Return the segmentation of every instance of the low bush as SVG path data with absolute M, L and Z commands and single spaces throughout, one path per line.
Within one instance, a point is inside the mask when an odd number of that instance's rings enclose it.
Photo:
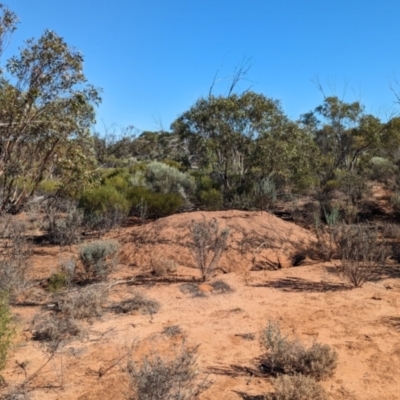
M 153 256 L 151 259 L 151 263 L 152 273 L 156 276 L 163 276 L 167 274 L 176 272 L 177 268 L 175 261 L 169 258 L 166 258 L 158 256 Z
M 124 313 L 139 312 L 142 314 L 148 314 L 152 315 L 158 312 L 160 308 L 160 303 L 154 300 L 150 299 L 139 293 L 137 293 L 130 299 L 125 300 L 113 306 L 114 311 L 118 313 Z
M 185 199 L 190 198 L 194 193 L 196 187 L 194 178 L 188 174 L 180 171 L 176 168 L 166 164 L 166 163 L 155 161 L 151 161 L 146 167 L 144 174 L 146 180 L 146 184 L 153 192 L 166 194 L 171 193 L 178 194 Z
M 64 246 L 70 246 L 79 243 L 82 238 L 83 214 L 81 210 L 77 209 L 73 204 L 66 214 L 61 214 L 57 207 L 48 205 L 45 210 L 46 212 L 46 219 L 47 225 L 46 230 L 49 241 L 53 244 Z
M 35 321 L 33 335 L 33 340 L 41 341 L 46 344 L 50 351 L 55 351 L 61 343 L 65 343 L 70 340 L 83 334 L 83 331 L 79 324 L 73 319 L 57 313 L 52 313 L 47 315 L 42 316 Z
M 105 279 L 117 262 L 118 243 L 115 241 L 109 240 L 111 241 L 94 241 L 80 247 L 79 252 L 79 257 L 84 269 L 84 280 L 93 280 L 97 281 Z
M 312 378 L 299 374 L 290 376 L 286 375 L 282 375 L 272 380 L 272 384 L 275 392 L 271 395 L 267 396 L 267 399 L 274 400 L 328 400 L 328 395 L 322 386 Z
M 389 248 L 385 240 L 380 239 L 377 227 L 359 224 L 355 225 L 343 225 L 342 223 L 336 239 L 338 255 L 341 263 L 340 268 L 345 278 L 355 287 L 360 287 L 365 283 L 374 279 L 379 272 L 379 268 L 384 264 L 386 259 L 389 254 Z
M 132 362 L 128 362 L 127 370 L 130 380 L 130 386 L 131 390 L 129 398 L 133 400 L 149 400 L 162 399 L 191 400 L 196 398 L 211 385 L 208 379 L 201 379 L 199 375 L 197 363 L 197 347 L 191 348 L 183 346 L 178 354 L 173 358 L 169 359 L 155 355 L 151 355 L 144 358 L 142 362 L 138 365 Z
M 26 237 L 26 227 L 24 224 L 10 220 L 3 229 L 3 238 L 0 259 L 0 291 L 8 291 L 12 296 L 26 285 L 26 274 L 28 266 L 28 260 L 32 252 L 32 246 Z
M 207 190 L 203 190 L 199 191 L 198 196 L 199 205 L 200 207 L 210 211 L 219 210 L 223 208 L 223 198 L 222 194 L 219 190 L 214 188 L 211 188 Z
M 165 327 L 162 332 L 164 334 L 169 337 L 173 337 L 182 334 L 182 331 L 179 325 L 171 325 L 166 327 Z
M 66 275 L 63 271 L 58 271 L 60 272 L 56 272 L 51 275 L 48 281 L 47 287 L 50 292 L 55 293 L 66 288 L 68 283 L 68 279 Z
M 227 240 L 229 236 L 229 229 L 220 230 L 217 220 L 214 219 L 207 222 L 205 219 L 203 221 L 199 222 L 192 221 L 190 228 L 190 234 L 192 241 L 192 249 L 197 266 L 200 269 L 203 281 L 206 281 L 215 270 L 222 254 L 225 251 Z
M 261 338 L 261 343 L 267 352 L 263 360 L 262 366 L 266 370 L 275 374 L 283 373 L 292 375 L 296 374 L 300 374 L 312 377 L 318 380 L 323 379 L 332 375 L 337 365 L 337 352 L 326 345 L 318 343 L 314 343 L 311 347 L 307 348 L 300 342 L 296 340 L 292 341 L 282 335 L 279 325 L 269 320 L 267 327 L 262 331 Z
M 84 211 L 84 221 L 88 228 L 102 232 L 108 231 L 119 225 L 126 219 L 129 212 L 130 206 L 129 202 L 125 195 L 112 186 L 103 185 L 98 187 L 87 190 L 82 195 L 79 202 L 79 207 Z
M 160 193 L 152 192 L 151 190 L 141 186 L 137 186 L 130 189 L 127 196 L 132 208 L 131 209 L 132 214 L 141 217 L 142 211 L 144 203 L 146 207 L 146 217 L 151 218 L 159 218 L 171 215 L 177 212 L 184 204 L 184 199 L 180 194 L 174 193 Z
M 107 296 L 107 290 L 105 286 L 95 284 L 97 285 L 88 286 L 76 291 L 72 291 L 64 296 L 58 303 L 59 310 L 67 317 L 71 319 L 83 319 L 102 316 L 103 308 L 102 306 Z

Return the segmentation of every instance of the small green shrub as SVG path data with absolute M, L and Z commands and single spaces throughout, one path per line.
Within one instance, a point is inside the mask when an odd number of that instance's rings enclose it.
M 207 190 L 201 190 L 198 194 L 199 206 L 207 210 L 219 210 L 223 208 L 223 198 L 222 194 L 219 190 L 214 188 L 211 188 Z
M 58 271 L 60 272 L 53 273 L 49 278 L 47 287 L 50 292 L 55 293 L 67 287 L 68 281 L 68 279 L 66 275 L 63 271 Z
M 262 178 L 254 187 L 254 191 L 255 201 L 258 208 L 262 211 L 264 210 L 267 211 L 274 205 L 277 199 L 277 190 L 275 182 L 269 178 Z
M 100 186 L 86 191 L 82 194 L 79 202 L 79 206 L 84 212 L 84 219 L 87 226 L 91 229 L 102 231 L 108 231 L 115 227 L 120 225 L 126 218 L 129 212 L 130 204 L 125 195 L 112 186 Z
M 322 386 L 312 378 L 299 374 L 290 376 L 282 375 L 272 380 L 272 384 L 274 388 L 274 393 L 266 398 L 268 399 L 275 400 L 328 400 L 328 395 Z
M 40 193 L 46 195 L 53 195 L 59 190 L 61 186 L 61 182 L 57 180 L 49 179 L 48 179 L 41 182 L 38 187 L 38 193 Z
M 9 299 L 7 293 L 4 291 L 0 291 L 0 372 L 4 369 L 6 361 L 8 351 L 10 347 L 11 342 L 11 338 L 13 334 L 12 322 L 12 318 L 11 313 L 9 307 Z M 0 374 L 0 382 L 1 384 L 2 378 Z
M 111 241 L 95 241 L 81 246 L 79 252 L 79 257 L 84 269 L 84 279 L 89 280 L 101 280 L 106 278 L 116 263 L 117 259 L 118 243 L 115 241 L 109 240 Z
M 337 352 L 326 345 L 315 343 L 309 348 L 304 347 L 302 343 L 296 340 L 291 341 L 282 335 L 279 325 L 275 322 L 269 321 L 267 327 L 262 331 L 261 338 L 261 344 L 267 351 L 263 361 L 263 365 L 264 369 L 273 373 L 283 373 L 292 375 L 296 374 L 300 374 L 312 377 L 318 380 L 323 379 L 332 375 L 337 365 Z
M 144 187 L 138 187 L 130 188 L 128 194 L 128 198 L 132 207 L 132 214 L 140 216 L 140 207 L 145 203 L 147 208 L 146 213 L 149 218 L 159 218 L 174 214 L 184 205 L 184 200 L 181 195 L 174 193 L 155 193 Z

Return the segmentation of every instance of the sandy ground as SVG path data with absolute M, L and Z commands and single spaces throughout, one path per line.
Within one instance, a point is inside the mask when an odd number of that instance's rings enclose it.
M 366 283 L 362 288 L 352 289 L 339 276 L 333 263 L 321 263 L 314 259 L 312 249 L 316 239 L 309 231 L 265 213 L 230 212 L 180 214 L 141 226 L 119 229 L 110 235 L 121 242 L 120 263 L 108 281 L 130 279 L 132 284 L 113 285 L 102 317 L 84 323 L 86 334 L 82 339 L 65 343 L 28 386 L 32 399 L 111 399 L 116 400 L 129 398 L 129 383 L 125 372 L 127 359 L 139 360 L 147 353 L 163 354 L 178 351 L 183 342 L 189 345 L 198 345 L 198 361 L 201 371 L 214 383 L 200 396 L 200 400 L 223 399 L 250 399 L 271 391 L 270 378 L 259 373 L 257 360 L 262 353 L 258 335 L 270 320 L 278 321 L 285 334 L 311 345 L 315 341 L 331 345 L 339 353 L 338 365 L 334 376 L 322 383 L 333 399 L 383 400 L 400 399 L 399 365 L 400 361 L 400 271 L 395 265 L 379 281 Z M 47 312 L 44 306 L 24 304 L 12 308 L 16 317 L 18 334 L 3 375 L 9 385 L 18 385 L 44 364 L 50 353 L 38 342 L 31 340 L 35 316 Z M 218 273 L 199 289 L 199 273 L 189 247 L 189 226 L 191 221 L 216 218 L 221 228 L 229 226 L 231 233 L 226 254 L 222 257 Z M 161 307 L 158 313 L 151 315 L 113 313 L 108 306 L 118 299 L 127 298 L 136 293 L 141 293 L 159 302 Z M 43 279 L 55 271 L 61 254 L 58 246 L 35 248 L 31 273 L 35 279 Z M 161 278 L 151 275 L 152 258 L 172 259 L 176 266 L 174 271 Z M 43 288 L 39 286 L 30 289 L 30 299 L 41 305 L 48 301 Z M 221 280 L 231 287 L 232 291 L 222 293 L 208 285 Z M 164 329 L 177 324 L 181 332 L 174 336 L 165 335 Z M 291 266 L 297 254 L 304 255 L 304 260 L 296 267 Z M 63 256 L 68 254 L 69 249 L 63 249 Z

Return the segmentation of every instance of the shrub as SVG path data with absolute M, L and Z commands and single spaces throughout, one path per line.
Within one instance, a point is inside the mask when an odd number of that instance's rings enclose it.
M 178 335 L 182 334 L 182 331 L 179 325 L 172 325 L 165 327 L 162 332 L 164 334 L 169 337 L 177 336 Z
M 152 273 L 157 276 L 163 276 L 169 273 L 173 273 L 177 271 L 177 266 L 174 260 L 172 259 L 162 257 L 158 256 L 152 256 L 151 261 Z
M 315 343 L 308 349 L 300 342 L 296 340 L 292 341 L 281 335 L 279 324 L 269 321 L 267 326 L 263 331 L 261 335 L 261 344 L 268 351 L 263 361 L 263 368 L 273 373 L 300 374 L 313 377 L 318 380 L 323 379 L 332 375 L 337 365 L 337 353 L 327 345 L 323 345 L 319 343 Z
M 82 233 L 83 215 L 82 211 L 77 209 L 73 204 L 64 216 L 60 214 L 60 210 L 56 207 L 50 205 L 46 207 L 47 233 L 48 238 L 51 243 L 63 246 L 64 245 L 70 246 L 78 243 L 81 241 Z
M 266 398 L 273 400 L 328 400 L 328 395 L 322 386 L 312 378 L 298 374 L 290 376 L 282 375 L 272 380 L 272 384 L 274 388 L 274 393 Z
M 118 242 L 114 241 L 94 241 L 80 247 L 79 253 L 79 257 L 84 269 L 84 278 L 87 280 L 101 280 L 106 278 L 117 261 Z
M 144 173 L 147 186 L 152 189 L 152 191 L 160 193 L 173 193 L 181 195 L 185 199 L 187 199 L 194 194 L 195 188 L 195 181 L 193 177 L 186 173 L 180 171 L 176 168 L 161 162 L 153 161 L 147 165 Z
M 151 355 L 144 358 L 140 365 L 136 365 L 132 361 L 128 362 L 127 370 L 130 380 L 131 394 L 130 399 L 150 400 L 159 399 L 192 400 L 209 387 L 211 383 L 206 379 L 200 379 L 197 364 L 197 347 L 191 348 L 183 346 L 175 358 L 169 359 L 162 358 L 157 355 Z
M 4 369 L 6 361 L 8 351 L 11 343 L 10 341 L 13 333 L 12 325 L 12 319 L 9 307 L 8 296 L 6 292 L 0 290 L 0 372 Z M 0 374 L 0 382 L 1 384 L 2 378 Z
M 34 325 L 33 338 L 35 340 L 45 342 L 50 351 L 55 351 L 61 343 L 82 335 L 83 332 L 81 328 L 74 319 L 59 314 L 51 313 L 36 320 Z
M 378 267 L 384 263 L 389 251 L 386 241 L 380 239 L 377 227 L 359 224 L 349 226 L 342 224 L 336 239 L 337 243 L 338 254 L 341 262 L 341 270 L 346 279 L 348 279 L 354 287 L 360 287 L 366 282 L 375 278 L 378 272 Z
M 49 278 L 47 287 L 50 292 L 55 293 L 63 289 L 67 286 L 68 282 L 68 280 L 66 274 L 62 271 L 58 271 L 60 272 L 53 273 Z
M 181 195 L 174 193 L 155 193 L 144 187 L 138 186 L 130 189 L 128 193 L 128 198 L 132 208 L 132 214 L 140 216 L 141 214 L 141 208 L 145 203 L 147 217 L 152 218 L 159 218 L 174 214 L 183 206 L 184 200 Z
M 203 281 L 207 280 L 217 267 L 221 256 L 226 247 L 227 240 L 229 235 L 229 229 L 226 228 L 221 231 L 219 229 L 218 221 L 214 219 L 207 222 L 204 220 L 200 222 L 192 221 L 190 228 L 190 233 L 192 241 L 192 247 L 197 266 L 200 269 Z
M 220 210 L 223 206 L 223 198 L 222 194 L 218 189 L 212 188 L 211 189 L 199 191 L 198 196 L 199 202 L 199 206 L 202 207 L 207 210 Z
M 277 197 L 277 189 L 274 181 L 269 178 L 263 178 L 260 182 L 255 185 L 254 189 L 255 199 L 257 206 L 261 211 L 265 210 L 268 211 L 275 204 Z
M 73 291 L 65 295 L 58 303 L 59 310 L 66 316 L 71 319 L 83 319 L 102 316 L 103 310 L 102 306 L 107 296 L 107 289 L 102 285 L 93 285 L 81 289 L 77 291 Z
M 114 311 L 118 313 L 128 313 L 137 311 L 143 314 L 148 314 L 152 315 L 158 312 L 160 308 L 160 304 L 157 301 L 150 299 L 139 293 L 137 293 L 131 299 L 125 300 L 113 306 Z
M 79 207 L 83 209 L 84 213 L 85 222 L 90 229 L 101 231 L 108 231 L 115 227 L 120 225 L 126 218 L 129 212 L 130 205 L 125 195 L 121 193 L 113 186 L 104 186 L 104 185 L 85 191 L 82 195 L 79 202 Z
M 26 273 L 28 265 L 28 258 L 30 257 L 32 249 L 31 244 L 27 241 L 25 233 L 26 228 L 24 224 L 14 222 L 11 219 L 3 231 L 4 238 L 2 251 L 0 257 L 0 291 L 7 291 L 13 294 L 25 286 L 26 280 Z

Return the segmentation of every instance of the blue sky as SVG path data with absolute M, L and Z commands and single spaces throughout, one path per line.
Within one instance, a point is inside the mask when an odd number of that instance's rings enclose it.
M 239 89 L 247 89 L 251 84 L 252 90 L 281 101 L 283 109 L 290 118 L 295 119 L 319 105 L 323 98 L 313 81 L 319 79 L 327 94 L 335 94 L 347 101 L 361 100 L 366 105 L 366 110 L 384 119 L 393 112 L 395 97 L 388 87 L 394 78 L 400 79 L 400 0 L 392 0 L 208 0 L 2 0 L 20 17 L 20 23 L 5 56 L 15 53 L 27 38 L 39 36 L 47 28 L 54 30 L 71 45 L 83 52 L 85 59 L 85 72 L 90 82 L 103 89 L 103 103 L 98 109 L 97 130 L 103 131 L 104 127 L 133 125 L 141 130 L 169 129 L 171 122 L 190 107 L 201 96 L 206 95 L 218 68 L 220 78 L 229 77 L 243 59 L 249 59 L 252 66 L 247 75 L 250 82 L 243 82 Z M 214 94 L 225 94 L 229 83 L 229 78 L 219 80 L 215 87 Z

